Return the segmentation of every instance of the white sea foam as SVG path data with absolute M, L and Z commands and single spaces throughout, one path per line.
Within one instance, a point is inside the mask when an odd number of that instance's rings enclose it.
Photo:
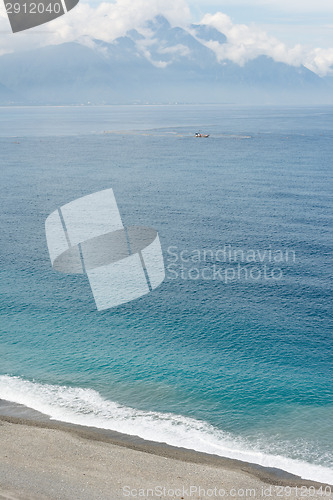
M 143 411 L 121 405 L 104 399 L 96 390 L 43 384 L 24 380 L 18 377 L 0 376 L 0 399 L 24 405 L 47 415 L 54 419 L 64 422 L 113 430 L 123 433 L 138 436 L 144 439 L 159 442 L 244 461 L 268 467 L 278 468 L 299 476 L 303 478 L 333 484 L 333 471 L 325 467 L 277 455 L 271 455 L 254 448 L 247 442 L 213 427 L 208 423 L 175 414 Z

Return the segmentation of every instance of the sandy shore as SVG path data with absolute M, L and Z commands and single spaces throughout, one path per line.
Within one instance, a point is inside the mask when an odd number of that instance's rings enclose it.
M 132 498 L 194 500 L 209 498 L 268 498 L 272 499 L 291 498 L 333 498 L 332 494 L 324 495 L 319 484 L 305 481 L 277 470 L 272 470 L 249 464 L 142 440 L 138 438 L 103 430 L 50 421 L 42 418 L 31 419 L 14 417 L 0 414 L 0 499 L 21 500 L 114 500 Z

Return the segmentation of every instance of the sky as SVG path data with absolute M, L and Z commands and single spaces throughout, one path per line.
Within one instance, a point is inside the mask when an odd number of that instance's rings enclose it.
M 295 44 L 299 43 L 326 48 L 333 47 L 333 0 L 211 0 L 205 2 L 198 0 L 189 0 L 189 5 L 194 16 L 200 18 L 207 12 L 213 13 L 220 11 L 230 16 L 235 23 L 249 25 L 254 24 L 286 43 Z
M 228 44 L 224 47 L 213 46 L 219 60 L 227 58 L 242 65 L 247 61 L 262 54 L 272 57 L 276 60 L 297 66 L 302 64 L 321 76 L 332 73 L 333 59 L 333 0 L 151 0 L 83 0 L 69 13 L 48 24 L 20 33 L 12 34 L 3 4 L 0 0 L 0 54 L 8 53 L 46 45 L 62 43 L 75 40 L 87 43 L 95 38 L 110 42 L 130 29 L 142 26 L 144 22 L 158 14 L 162 14 L 174 25 L 186 26 L 195 21 L 213 25 L 227 36 Z

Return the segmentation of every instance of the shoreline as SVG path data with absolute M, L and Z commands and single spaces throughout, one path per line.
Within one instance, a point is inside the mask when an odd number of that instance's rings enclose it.
M 134 498 L 136 495 L 126 495 L 121 486 L 134 484 L 133 492 L 145 491 L 145 485 L 169 484 L 170 488 L 182 478 L 183 484 L 203 484 L 207 488 L 218 484 L 230 492 L 232 487 L 246 490 L 246 485 L 252 485 L 257 497 L 282 498 L 278 489 L 288 488 L 288 498 L 298 498 L 302 489 L 306 491 L 325 489 L 326 484 L 306 480 L 279 469 L 273 469 L 241 461 L 208 454 L 142 439 L 138 437 L 93 427 L 89 427 L 52 420 L 47 416 L 21 405 L 0 400 L 0 441 L 2 450 L 6 451 L 5 456 L 0 459 L 0 499 L 29 500 L 50 499 L 85 498 L 94 499 L 94 492 L 103 484 L 103 491 L 98 491 L 96 498 L 116 500 L 127 497 Z M 90 472 L 89 485 L 76 496 L 81 483 L 79 479 L 86 475 L 85 470 L 89 470 L 91 464 L 87 457 L 103 452 L 103 463 Z M 11 479 L 6 478 L 6 471 L 18 462 L 17 451 L 23 468 L 19 468 Z M 50 485 L 60 484 L 66 483 L 65 492 L 54 494 Z M 38 470 L 41 475 L 36 489 L 32 480 Z M 118 468 L 118 485 L 110 472 Z M 268 488 L 273 488 L 273 495 L 259 495 Z M 31 477 L 27 477 L 27 470 L 31 466 L 34 471 Z M 53 477 L 45 482 L 43 474 Z M 87 452 L 77 452 L 77 448 L 85 448 Z M 163 495 L 167 498 L 182 498 L 178 496 Z M 143 498 L 164 498 L 150 495 Z M 323 498 L 322 494 L 318 496 L 311 495 L 312 498 Z M 65 470 L 61 472 L 63 464 L 67 464 Z M 192 495 L 188 498 L 205 498 Z M 289 494 L 290 487 L 295 494 Z M 332 494 L 323 497 L 333 498 Z M 129 470 L 124 473 L 129 463 Z

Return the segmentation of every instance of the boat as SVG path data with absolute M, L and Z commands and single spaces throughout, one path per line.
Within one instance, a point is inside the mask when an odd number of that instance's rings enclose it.
M 209 136 L 209 134 L 202 134 L 198 132 L 196 134 L 195 132 L 195 137 L 206 138 L 210 137 Z

